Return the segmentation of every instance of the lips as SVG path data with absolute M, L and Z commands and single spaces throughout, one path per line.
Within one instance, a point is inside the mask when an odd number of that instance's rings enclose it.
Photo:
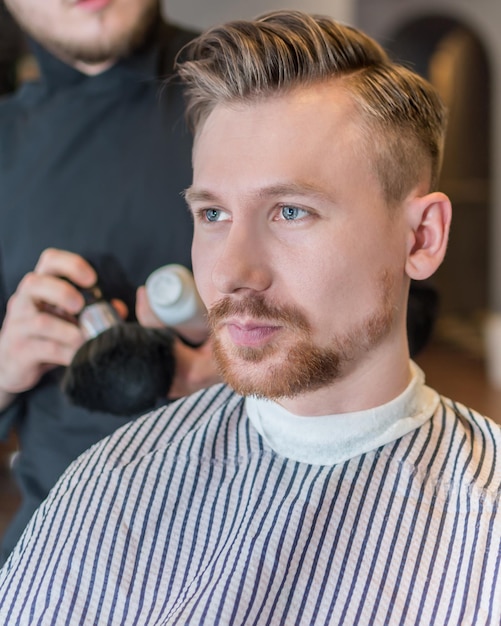
M 233 343 L 240 347 L 260 347 L 264 345 L 280 331 L 282 327 L 273 325 L 254 322 L 249 322 L 243 323 L 235 321 L 229 321 L 224 324 Z

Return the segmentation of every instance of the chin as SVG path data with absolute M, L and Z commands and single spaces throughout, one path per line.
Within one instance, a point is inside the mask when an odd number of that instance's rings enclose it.
M 111 7 L 108 11 L 85 16 L 79 16 L 78 24 L 73 24 L 73 36 L 61 38 L 58 45 L 59 50 L 65 57 L 82 63 L 93 64 L 103 63 L 128 56 L 145 42 L 156 20 L 158 13 L 156 2 L 139 15 L 131 15 L 127 21 Z M 85 21 L 87 28 L 82 28 Z

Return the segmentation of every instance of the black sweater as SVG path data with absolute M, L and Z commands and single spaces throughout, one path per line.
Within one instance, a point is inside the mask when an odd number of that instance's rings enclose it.
M 4 314 L 6 302 L 24 275 L 34 267 L 41 251 L 50 246 L 78 252 L 96 265 L 107 296 L 124 299 L 133 313 L 136 286 L 143 284 L 149 273 L 163 264 L 175 262 L 190 266 L 192 222 L 180 193 L 191 183 L 191 138 L 184 124 L 183 102 L 180 88 L 174 84 L 165 87 L 162 79 L 172 72 L 175 54 L 194 34 L 160 23 L 152 43 L 100 75 L 89 77 L 73 69 L 34 45 L 41 69 L 41 81 L 24 85 L 16 95 L 0 102 L 0 321 Z M 61 368 L 52 371 L 32 390 L 21 395 L 13 405 L 0 416 L 0 434 L 5 436 L 13 426 L 20 439 L 21 453 L 16 460 L 16 474 L 24 497 L 20 511 L 4 540 L 5 555 L 12 549 L 30 516 L 71 461 L 92 444 L 125 423 L 126 418 L 88 412 L 70 405 L 59 390 Z

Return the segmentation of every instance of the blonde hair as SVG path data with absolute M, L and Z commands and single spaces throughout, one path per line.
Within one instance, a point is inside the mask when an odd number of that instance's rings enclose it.
M 358 110 L 368 156 L 373 158 L 373 166 L 389 204 L 399 203 L 415 185 L 425 180 L 430 191 L 436 187 L 441 163 L 446 122 L 445 109 L 434 87 L 415 73 L 391 61 L 382 47 L 371 38 L 355 28 L 341 24 L 328 16 L 309 15 L 299 11 L 275 11 L 251 21 L 235 21 L 210 30 L 191 42 L 181 51 L 177 64 L 177 72 L 184 84 L 187 104 L 187 119 L 196 134 L 216 105 L 250 101 L 282 93 L 317 82 L 338 78 L 352 96 Z

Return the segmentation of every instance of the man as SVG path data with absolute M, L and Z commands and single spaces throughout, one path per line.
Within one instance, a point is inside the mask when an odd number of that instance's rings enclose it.
M 213 30 L 189 46 L 179 71 L 187 87 L 188 111 L 195 132 L 193 185 L 185 192 L 194 220 L 193 265 L 200 293 L 208 307 L 218 361 L 226 381 L 129 424 L 93 448 L 72 465 L 37 512 L 0 575 L 0 616 L 5 623 L 81 624 L 495 624 L 501 619 L 499 559 L 501 540 L 499 502 L 501 433 L 493 422 L 444 398 L 424 385 L 422 372 L 410 361 L 405 332 L 405 312 L 409 279 L 425 279 L 437 269 L 445 253 L 451 210 L 447 197 L 436 190 L 446 114 L 433 88 L 410 71 L 391 63 L 379 45 L 361 33 L 327 18 L 279 11 L 252 22 L 236 22 Z
M 9 9 L 30 36 L 41 71 L 41 80 L 24 85 L 16 95 L 0 103 L 0 187 L 3 196 L 0 217 L 0 321 L 0 435 L 5 437 L 12 427 L 17 430 L 21 451 L 14 466 L 22 495 L 22 505 L 3 542 L 4 557 L 10 552 L 32 514 L 64 470 L 83 450 L 131 419 L 72 407 L 60 390 L 61 373 L 83 341 L 83 335 L 75 325 L 48 313 L 44 302 L 72 316 L 84 305 L 82 295 L 61 276 L 84 288 L 96 282 L 96 269 L 106 297 L 121 300 L 121 313 L 134 317 L 136 288 L 143 283 L 150 272 L 167 263 L 190 265 L 192 222 L 180 193 L 191 180 L 191 138 L 183 123 L 183 103 L 179 87 L 173 84 L 160 88 L 161 79 L 172 73 L 175 55 L 193 34 L 161 21 L 157 0 L 43 0 L 6 0 Z M 176 382 L 177 394 L 204 381 L 206 353 L 193 361 L 202 372 L 192 372 L 192 350 L 179 346 L 180 380 Z M 146 319 L 144 288 L 138 293 L 138 315 Z

